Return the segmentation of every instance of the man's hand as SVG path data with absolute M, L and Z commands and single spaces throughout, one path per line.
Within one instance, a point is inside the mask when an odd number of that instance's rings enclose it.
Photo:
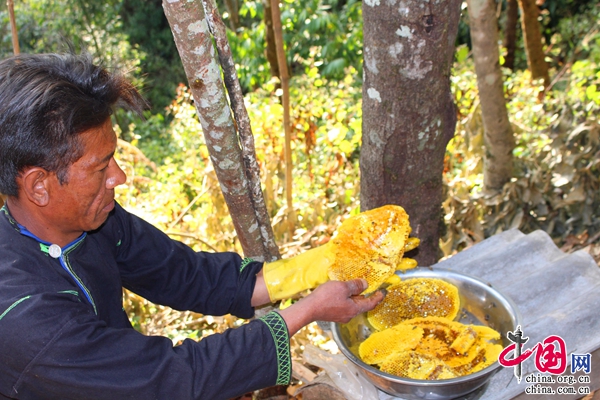
M 309 295 L 284 310 L 280 311 L 280 315 L 284 318 L 291 336 L 301 328 L 311 322 L 318 320 L 344 323 L 361 313 L 372 310 L 384 297 L 383 292 L 379 291 L 368 297 L 359 295 L 369 286 L 365 279 L 356 279 L 344 282 L 340 281 L 330 281 L 320 286 Z

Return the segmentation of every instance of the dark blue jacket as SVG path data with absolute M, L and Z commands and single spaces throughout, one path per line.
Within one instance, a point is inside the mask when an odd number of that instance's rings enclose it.
M 171 239 L 157 229 L 118 206 L 98 231 L 85 233 L 56 254 L 57 247 L 40 240 L 11 218 L 6 206 L 0 211 L 0 399 L 145 399 L 226 399 L 260 388 L 289 382 L 291 371 L 288 331 L 282 318 L 274 312 L 240 327 L 207 337 L 198 342 L 188 339 L 176 347 L 169 338 L 145 336 L 133 329 L 123 308 L 122 287 L 126 288 L 155 303 L 211 315 L 232 314 L 246 319 L 255 315 L 250 300 L 261 263 L 243 260 L 236 253 L 215 253 L 195 252 L 185 245 Z

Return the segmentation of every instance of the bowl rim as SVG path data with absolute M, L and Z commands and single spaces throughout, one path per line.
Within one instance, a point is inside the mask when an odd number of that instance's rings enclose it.
M 466 382 L 479 379 L 488 374 L 492 375 L 500 366 L 497 360 L 492 364 L 483 369 L 472 374 L 449 379 L 430 380 L 420 380 L 400 377 L 386 373 L 364 362 L 350 351 L 346 346 L 342 344 L 340 329 L 343 324 L 332 322 L 331 329 L 334 340 L 342 353 L 351 361 L 368 372 L 381 376 L 395 383 L 408 384 L 415 386 L 424 386 L 429 387 L 444 386 L 456 384 L 462 384 Z M 434 277 L 439 279 L 443 279 L 444 275 L 455 275 L 475 283 L 480 286 L 484 286 L 497 297 L 510 312 L 514 316 L 515 326 L 522 325 L 522 320 L 520 312 L 513 300 L 501 291 L 492 286 L 492 284 L 474 276 L 469 274 L 445 268 L 421 267 L 417 267 L 413 269 L 405 271 L 397 271 L 396 274 L 407 279 L 425 277 Z M 440 271 L 443 275 L 435 274 Z

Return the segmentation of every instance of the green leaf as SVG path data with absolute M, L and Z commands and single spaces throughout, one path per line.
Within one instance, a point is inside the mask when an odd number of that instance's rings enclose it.
M 594 101 L 598 103 L 598 100 L 600 100 L 600 92 L 597 91 L 597 87 L 596 84 L 591 84 L 593 85 L 588 86 L 585 91 L 586 95 L 589 99 Z
M 463 45 L 458 47 L 455 54 L 457 63 L 459 63 L 459 64 L 463 62 L 467 59 L 469 52 L 469 48 L 465 45 Z
M 323 70 L 323 75 L 328 76 L 333 76 L 338 75 L 343 73 L 344 69 L 347 65 L 347 63 L 346 59 L 342 58 L 338 58 L 328 63 L 327 64 Z

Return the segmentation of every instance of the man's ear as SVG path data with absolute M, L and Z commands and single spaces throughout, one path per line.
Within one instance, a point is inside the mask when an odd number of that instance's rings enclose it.
M 30 167 L 21 173 L 19 177 L 21 189 L 29 201 L 39 206 L 43 207 L 47 205 L 49 201 L 49 179 L 52 179 L 53 175 L 41 167 Z

